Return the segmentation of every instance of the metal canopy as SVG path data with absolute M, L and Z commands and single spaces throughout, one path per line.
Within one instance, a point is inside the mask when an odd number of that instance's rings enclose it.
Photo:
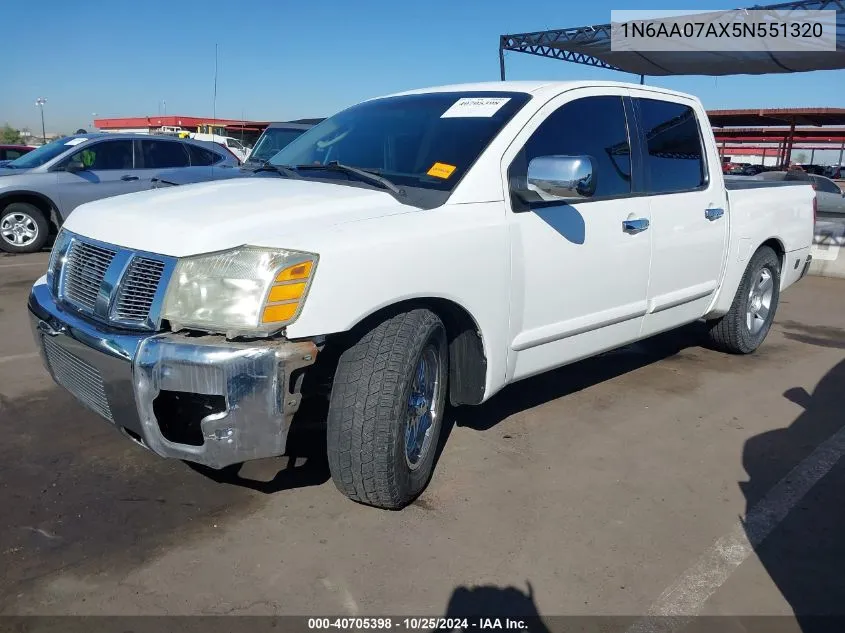
M 791 124 L 813 126 L 838 125 L 845 125 L 845 108 L 772 108 L 764 109 L 708 110 L 708 116 L 712 125 L 716 127 L 737 126 L 749 127 L 766 126 L 782 126 Z
M 786 73 L 845 68 L 845 0 L 805 0 L 773 5 L 749 7 L 756 10 L 837 10 L 837 51 L 767 52 L 753 51 L 719 52 L 706 51 L 658 52 L 611 51 L 611 25 L 609 24 L 501 36 L 499 50 L 501 79 L 505 79 L 505 51 L 512 51 L 646 76 L 691 75 L 718 76 L 722 75 Z

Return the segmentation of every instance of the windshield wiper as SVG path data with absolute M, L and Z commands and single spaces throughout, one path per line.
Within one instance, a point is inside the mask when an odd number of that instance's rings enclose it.
M 269 171 L 278 173 L 291 178 L 300 178 L 301 176 L 293 169 L 287 166 L 281 165 L 275 165 L 266 160 L 253 172 L 255 173 L 263 171 Z
M 325 164 L 306 164 L 296 165 L 294 169 L 299 170 L 320 170 L 339 171 L 351 176 L 355 176 L 360 180 L 374 184 L 386 189 L 399 196 L 405 196 L 406 192 L 388 179 L 370 171 L 342 164 L 336 161 L 331 161 Z

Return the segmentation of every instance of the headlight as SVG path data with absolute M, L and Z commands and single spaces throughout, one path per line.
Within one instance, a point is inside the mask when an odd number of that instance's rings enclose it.
M 232 336 L 242 335 L 255 336 L 267 335 L 294 321 L 301 310 L 319 257 L 311 253 L 244 246 L 231 250 L 179 259 L 170 281 L 165 298 L 162 318 L 169 320 L 174 330 L 188 328 L 225 333 Z
M 47 281 L 48 287 L 55 295 L 57 292 L 58 274 L 62 260 L 66 257 L 66 253 L 70 240 L 70 236 L 67 231 L 60 229 L 52 248 L 47 271 Z

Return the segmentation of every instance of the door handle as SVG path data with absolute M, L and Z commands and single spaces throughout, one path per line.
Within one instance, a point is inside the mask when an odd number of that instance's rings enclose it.
M 634 234 L 647 230 L 649 227 L 649 220 L 645 218 L 639 218 L 635 219 L 630 219 L 622 221 L 623 231 L 627 233 Z
M 135 181 L 140 180 L 138 176 L 127 175 L 123 175 L 121 178 L 122 181 Z
M 714 221 L 720 218 L 724 215 L 724 210 L 720 208 L 706 208 L 705 211 L 705 217 L 710 221 Z

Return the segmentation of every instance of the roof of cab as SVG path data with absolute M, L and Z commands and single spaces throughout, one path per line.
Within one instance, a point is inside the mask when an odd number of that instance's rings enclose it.
M 390 97 L 438 92 L 522 92 L 540 96 L 549 96 L 577 88 L 598 87 L 617 87 L 643 89 L 652 92 L 668 95 L 687 98 L 695 98 L 688 94 L 657 87 L 625 82 L 582 80 L 580 81 L 499 81 L 446 85 L 412 90 L 386 95 Z

